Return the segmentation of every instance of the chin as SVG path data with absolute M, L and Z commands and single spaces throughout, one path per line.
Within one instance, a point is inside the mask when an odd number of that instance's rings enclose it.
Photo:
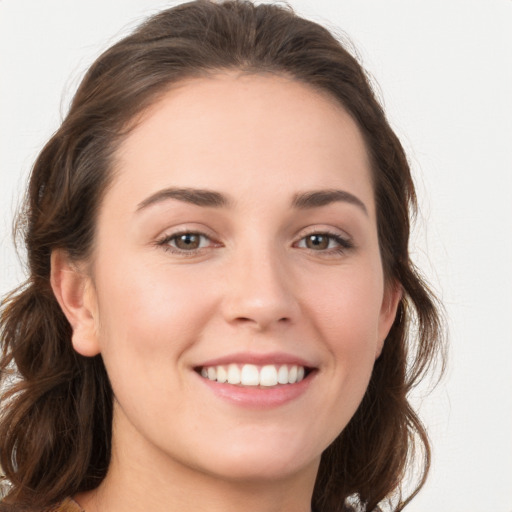
M 303 472 L 317 471 L 320 460 L 322 450 L 319 448 L 313 451 L 308 452 L 305 443 L 298 444 L 282 438 L 272 440 L 262 437 L 261 442 L 247 441 L 228 445 L 227 449 L 216 450 L 205 453 L 202 461 L 203 467 L 209 473 L 227 481 L 240 482 L 240 481 L 257 482 L 284 480 Z

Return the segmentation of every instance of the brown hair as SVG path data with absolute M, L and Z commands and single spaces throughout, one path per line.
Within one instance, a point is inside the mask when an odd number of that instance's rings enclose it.
M 352 420 L 330 447 L 324 452 L 313 496 L 313 508 L 332 512 L 346 510 L 351 499 L 370 510 L 387 501 L 400 511 L 424 483 L 431 459 L 426 431 L 407 400 L 408 391 L 426 374 L 440 348 L 440 322 L 436 303 L 408 257 L 410 216 L 415 207 L 415 192 L 405 154 L 374 95 L 365 72 L 345 48 L 323 27 L 295 15 L 290 8 L 236 1 L 217 3 L 200 0 L 165 10 L 146 21 L 136 31 L 107 50 L 89 69 L 61 126 L 42 151 L 33 168 L 24 213 L 18 220 L 28 252 L 29 280 L 5 299 L 1 314 L 1 375 L 5 385 L 0 420 L 0 463 L 9 484 L 0 509 L 7 511 L 42 509 L 72 494 L 97 487 L 107 472 L 111 450 L 112 392 L 101 357 L 85 358 L 71 349 L 71 328 L 54 297 L 50 284 L 50 257 L 53 250 L 63 248 L 74 260 L 86 259 L 94 242 L 95 216 L 112 174 L 112 156 L 133 120 L 173 84 L 184 79 L 228 69 L 284 74 L 336 97 L 359 125 L 371 155 L 380 247 L 386 280 L 401 284 L 404 293 L 395 320 L 373 372 L 366 395 Z M 415 454 L 414 446 L 421 448 L 423 461 L 415 490 L 403 497 L 400 486 Z

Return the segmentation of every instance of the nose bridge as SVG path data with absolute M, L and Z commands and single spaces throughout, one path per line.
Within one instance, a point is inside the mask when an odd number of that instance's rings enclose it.
M 224 314 L 228 322 L 248 323 L 260 329 L 264 329 L 273 324 L 293 321 L 298 313 L 298 306 L 293 289 L 293 280 L 291 271 L 287 264 L 286 255 L 268 241 L 256 243 L 245 244 L 235 250 L 229 265 L 224 302 Z

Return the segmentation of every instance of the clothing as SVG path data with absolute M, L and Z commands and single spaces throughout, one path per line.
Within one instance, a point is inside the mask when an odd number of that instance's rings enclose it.
M 67 498 L 57 505 L 51 508 L 46 510 L 45 512 L 85 512 L 79 505 L 78 503 L 71 498 Z
M 46 510 L 45 512 L 85 512 L 76 501 L 71 498 L 67 498 L 56 506 Z M 351 506 L 346 512 L 356 512 L 356 509 L 352 509 Z M 380 512 L 380 509 L 378 509 L 374 512 Z

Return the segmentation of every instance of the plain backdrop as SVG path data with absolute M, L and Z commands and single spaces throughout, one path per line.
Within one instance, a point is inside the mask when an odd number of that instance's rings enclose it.
M 424 387 L 416 391 L 413 400 L 420 409 L 435 447 L 432 474 L 425 488 L 407 509 L 413 512 L 512 512 L 512 0 L 291 0 L 291 5 L 300 13 L 352 39 L 362 62 L 375 79 L 389 118 L 409 154 L 420 198 L 420 211 L 411 247 L 414 257 L 445 304 L 450 337 L 450 358 L 446 377 L 430 395 Z M 39 150 L 57 126 L 84 71 L 102 49 L 114 42 L 149 14 L 178 2 L 159 2 L 155 0 L 0 0 L 0 294 L 4 294 L 24 278 L 11 238 L 11 223 L 31 166 Z

